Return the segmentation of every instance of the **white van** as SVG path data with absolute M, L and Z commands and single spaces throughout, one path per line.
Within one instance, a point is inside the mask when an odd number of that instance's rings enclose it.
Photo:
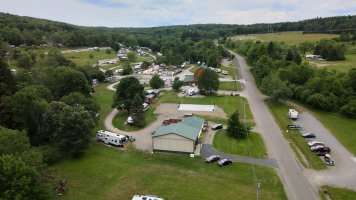
M 294 109 L 289 109 L 288 114 L 289 118 L 293 120 L 299 119 L 298 118 L 298 112 Z

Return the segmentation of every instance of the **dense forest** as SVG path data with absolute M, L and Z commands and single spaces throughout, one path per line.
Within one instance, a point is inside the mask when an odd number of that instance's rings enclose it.
M 146 46 L 151 48 L 155 51 L 160 51 L 160 44 L 164 38 L 175 38 L 183 41 L 189 38 L 194 41 L 205 39 L 214 39 L 242 34 L 263 33 L 273 29 L 274 32 L 287 31 L 301 31 L 309 33 L 353 33 L 356 29 L 356 16 L 344 16 L 321 18 L 312 19 L 295 22 L 287 22 L 268 24 L 236 25 L 212 24 L 205 24 L 142 28 L 115 28 L 93 27 L 84 27 L 58 22 L 28 17 L 22 17 L 10 14 L 0 13 L 0 38 L 12 45 L 17 45 L 25 44 L 29 46 L 42 44 L 55 45 L 61 44 L 69 47 L 78 46 L 114 46 L 118 42 L 122 43 L 128 46 Z
M 356 68 L 351 69 L 346 73 L 339 73 L 335 71 L 330 71 L 326 69 L 319 69 L 311 66 L 306 62 L 302 62 L 300 52 L 306 51 L 325 54 L 324 58 L 332 60 L 343 59 L 345 51 L 343 45 L 332 40 L 327 40 L 323 39 L 316 44 L 310 44 L 302 43 L 297 46 L 288 46 L 284 43 L 272 42 L 248 41 L 241 41 L 235 42 L 231 40 L 226 40 L 225 45 L 229 48 L 234 49 L 246 57 L 247 62 L 254 67 L 252 71 L 260 88 L 275 100 L 291 98 L 302 102 L 319 109 L 334 112 L 338 112 L 347 117 L 356 118 Z

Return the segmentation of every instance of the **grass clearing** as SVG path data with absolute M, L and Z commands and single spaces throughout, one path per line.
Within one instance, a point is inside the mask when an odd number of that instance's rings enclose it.
M 287 114 L 290 107 L 285 104 L 278 102 L 274 102 L 270 100 L 266 102 L 269 108 L 275 119 L 279 125 L 285 138 L 291 142 L 295 143 L 294 144 L 300 151 L 304 156 L 308 162 L 311 168 L 319 170 L 321 169 L 325 169 L 326 167 L 325 163 L 314 153 L 310 150 L 308 145 L 307 144 L 307 140 L 302 137 L 300 131 L 290 131 L 289 129 L 288 134 L 285 130 L 288 124 L 292 124 L 292 121 L 288 118 Z M 304 166 L 307 167 L 305 162 L 301 159 L 301 156 L 297 156 L 297 157 Z M 297 149 L 292 148 L 297 155 L 298 155 L 298 151 L 295 150 Z
M 350 69 L 355 68 L 356 68 L 356 54 L 346 54 L 345 56 L 345 60 L 335 61 L 322 61 L 312 60 L 308 60 L 310 64 L 319 68 L 326 68 L 330 70 L 334 70 L 340 72 L 348 72 Z
M 98 60 L 106 59 L 110 59 L 117 58 L 116 54 L 112 52 L 113 53 L 107 54 L 105 50 L 101 50 L 99 51 L 92 51 L 76 52 L 64 53 L 63 56 L 78 65 L 92 65 L 96 64 Z M 91 54 L 94 57 L 90 57 Z
M 237 139 L 230 136 L 228 134 L 225 130 L 219 130 L 221 131 L 216 132 L 213 142 L 213 147 L 218 150 L 225 153 L 243 156 L 250 156 L 254 157 L 259 158 L 267 158 L 267 154 L 266 153 L 267 151 L 264 143 L 263 140 L 259 134 L 255 132 L 250 132 L 248 136 L 249 136 L 249 140 L 245 139 Z M 250 155 L 248 141 L 250 142 L 251 150 L 251 155 Z
M 216 105 L 223 109 L 225 113 L 229 116 L 234 112 L 238 110 L 240 114 L 240 117 L 243 118 L 244 108 L 246 111 L 246 118 L 248 123 L 253 123 L 253 117 L 246 99 L 242 97 L 231 96 L 215 95 L 209 96 L 202 98 L 182 97 L 178 97 L 176 92 L 166 92 L 167 96 L 166 97 L 162 97 L 161 103 L 174 103 L 191 104 Z
M 120 199 L 125 200 L 131 199 L 134 194 L 154 194 L 166 199 L 216 199 L 216 197 L 221 197 L 225 200 L 248 199 L 255 199 L 256 195 L 256 189 L 250 164 L 234 163 L 234 164 L 220 169 L 216 164 L 206 164 L 200 157 L 190 158 L 185 155 L 159 154 L 153 154 L 141 153 L 130 148 L 126 151 L 122 151 L 102 145 L 97 144 L 93 144 L 83 158 L 75 160 L 65 160 L 51 167 L 51 168 L 56 175 L 67 179 L 69 183 L 67 192 L 61 197 L 55 196 L 54 199 L 61 199 L 65 200 L 78 199 L 83 199 L 87 200 L 96 199 Z M 265 180 L 263 189 L 260 194 L 266 199 L 288 199 L 284 193 L 283 186 L 278 177 L 272 168 L 255 165 L 257 178 Z
M 347 118 L 336 113 L 327 112 L 319 110 L 316 109 L 306 105 L 302 106 L 307 109 L 331 132 L 337 139 L 346 148 L 354 155 L 356 155 L 356 147 L 355 143 L 356 139 L 356 121 L 355 119 Z
M 96 92 L 93 94 L 93 98 L 96 103 L 100 106 L 100 117 L 96 126 L 93 130 L 95 131 L 103 129 L 105 129 L 104 122 L 104 121 L 106 117 L 112 110 L 113 97 L 115 93 L 115 91 L 108 90 L 106 87 L 112 83 L 103 83 L 101 84 L 95 88 Z
M 269 40 L 280 42 L 285 42 L 289 44 L 296 44 L 307 41 L 314 42 L 318 41 L 322 39 L 330 39 L 338 37 L 338 35 L 336 34 L 303 34 L 303 32 L 299 31 L 290 31 L 288 32 L 277 32 L 272 34 L 272 35 L 267 33 L 261 34 L 252 34 L 237 36 L 234 37 L 234 39 L 239 40 L 254 40 L 271 41 Z
M 239 76 L 238 76 L 237 72 L 236 67 L 220 66 L 220 69 L 223 70 L 228 71 L 230 76 L 232 76 L 233 79 L 238 79 Z M 235 62 L 235 60 L 231 61 L 234 62 Z
M 238 81 L 234 81 L 224 82 L 221 81 L 219 84 L 219 90 L 234 91 L 241 91 L 241 86 L 239 82 Z
M 199 66 L 195 65 L 193 67 L 188 70 L 192 73 L 195 73 L 199 68 Z
M 321 189 L 321 195 L 322 199 L 327 199 L 324 194 L 323 191 L 327 191 L 328 193 L 328 194 L 332 200 L 341 200 L 356 199 L 356 191 L 350 190 L 350 189 L 334 187 L 332 186 L 323 186 Z

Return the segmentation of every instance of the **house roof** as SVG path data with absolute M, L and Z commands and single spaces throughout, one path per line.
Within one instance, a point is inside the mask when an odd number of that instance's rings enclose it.
M 145 98 L 150 99 L 156 97 L 152 94 L 149 94 L 145 96 Z
M 192 75 L 186 75 L 184 78 L 183 82 L 193 82 L 194 80 L 194 76 Z
M 161 126 L 153 135 L 153 137 L 156 137 L 169 134 L 175 134 L 192 140 L 196 140 L 199 135 L 200 132 L 205 120 L 201 118 L 195 117 L 187 117 L 182 120 L 182 122 L 177 123 L 165 126 Z

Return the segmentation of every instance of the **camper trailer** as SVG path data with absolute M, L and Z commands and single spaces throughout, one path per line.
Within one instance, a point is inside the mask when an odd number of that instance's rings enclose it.
M 99 130 L 98 132 L 97 130 L 96 139 L 99 141 L 101 141 L 105 143 L 106 144 L 116 146 L 123 146 L 127 141 L 127 137 L 125 135 L 121 135 L 111 132 L 103 130 Z
M 298 119 L 298 112 L 297 111 L 293 109 L 289 109 L 289 110 L 288 114 L 290 119 L 294 120 Z

